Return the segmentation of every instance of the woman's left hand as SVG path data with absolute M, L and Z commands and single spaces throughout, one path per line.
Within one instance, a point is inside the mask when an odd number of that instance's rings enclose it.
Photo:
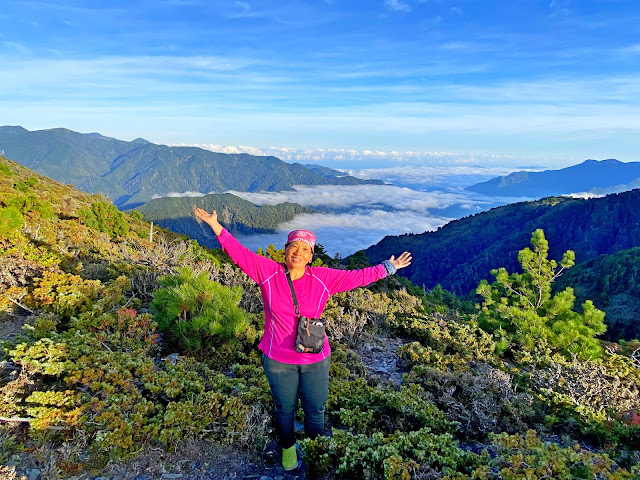
M 391 256 L 390 261 L 396 268 L 396 269 L 400 269 L 408 266 L 411 262 L 412 258 L 410 253 L 405 251 L 396 259 L 393 255 Z

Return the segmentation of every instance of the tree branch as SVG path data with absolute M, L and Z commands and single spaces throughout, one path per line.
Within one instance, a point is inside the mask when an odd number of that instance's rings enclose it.
M 13 299 L 9 297 L 7 297 L 9 301 L 10 301 L 23 309 L 31 313 L 31 314 L 35 314 L 35 312 L 27 307 L 23 305 L 16 300 Z

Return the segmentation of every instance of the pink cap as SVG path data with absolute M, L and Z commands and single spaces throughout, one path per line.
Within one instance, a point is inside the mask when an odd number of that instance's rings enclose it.
M 287 243 L 288 244 L 292 242 L 297 241 L 303 242 L 309 245 L 313 251 L 316 241 L 316 237 L 312 232 L 304 230 L 295 230 L 290 232 L 288 236 Z

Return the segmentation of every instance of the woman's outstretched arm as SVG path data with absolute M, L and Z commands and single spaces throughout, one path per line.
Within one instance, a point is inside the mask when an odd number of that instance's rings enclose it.
M 208 224 L 212 229 L 223 250 L 242 271 L 259 284 L 267 278 L 278 268 L 278 264 L 272 260 L 252 252 L 237 241 L 218 221 L 216 211 L 209 213 L 201 208 L 197 208 L 193 211 L 197 218 Z
M 217 217 L 217 213 L 215 210 L 210 214 L 206 211 L 200 208 L 195 208 L 194 212 L 197 217 L 209 225 L 210 225 L 216 236 L 218 236 L 221 234 L 223 227 L 218 221 Z
M 317 275 L 325 284 L 331 295 L 335 293 L 351 290 L 358 287 L 365 286 L 389 275 L 395 274 L 398 269 L 407 267 L 411 262 L 411 254 L 408 252 L 404 252 L 396 258 L 394 256 L 378 265 L 355 270 L 341 270 L 324 267 L 317 267 L 314 271 Z

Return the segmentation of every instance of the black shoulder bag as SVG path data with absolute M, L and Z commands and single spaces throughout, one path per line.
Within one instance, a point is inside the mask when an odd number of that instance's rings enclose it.
M 291 292 L 293 302 L 298 319 L 298 321 L 295 350 L 300 353 L 319 353 L 323 350 L 325 335 L 325 326 L 326 320 L 319 318 L 309 318 L 305 317 L 300 314 L 298 302 L 290 275 L 290 273 L 287 268 L 285 271 Z

